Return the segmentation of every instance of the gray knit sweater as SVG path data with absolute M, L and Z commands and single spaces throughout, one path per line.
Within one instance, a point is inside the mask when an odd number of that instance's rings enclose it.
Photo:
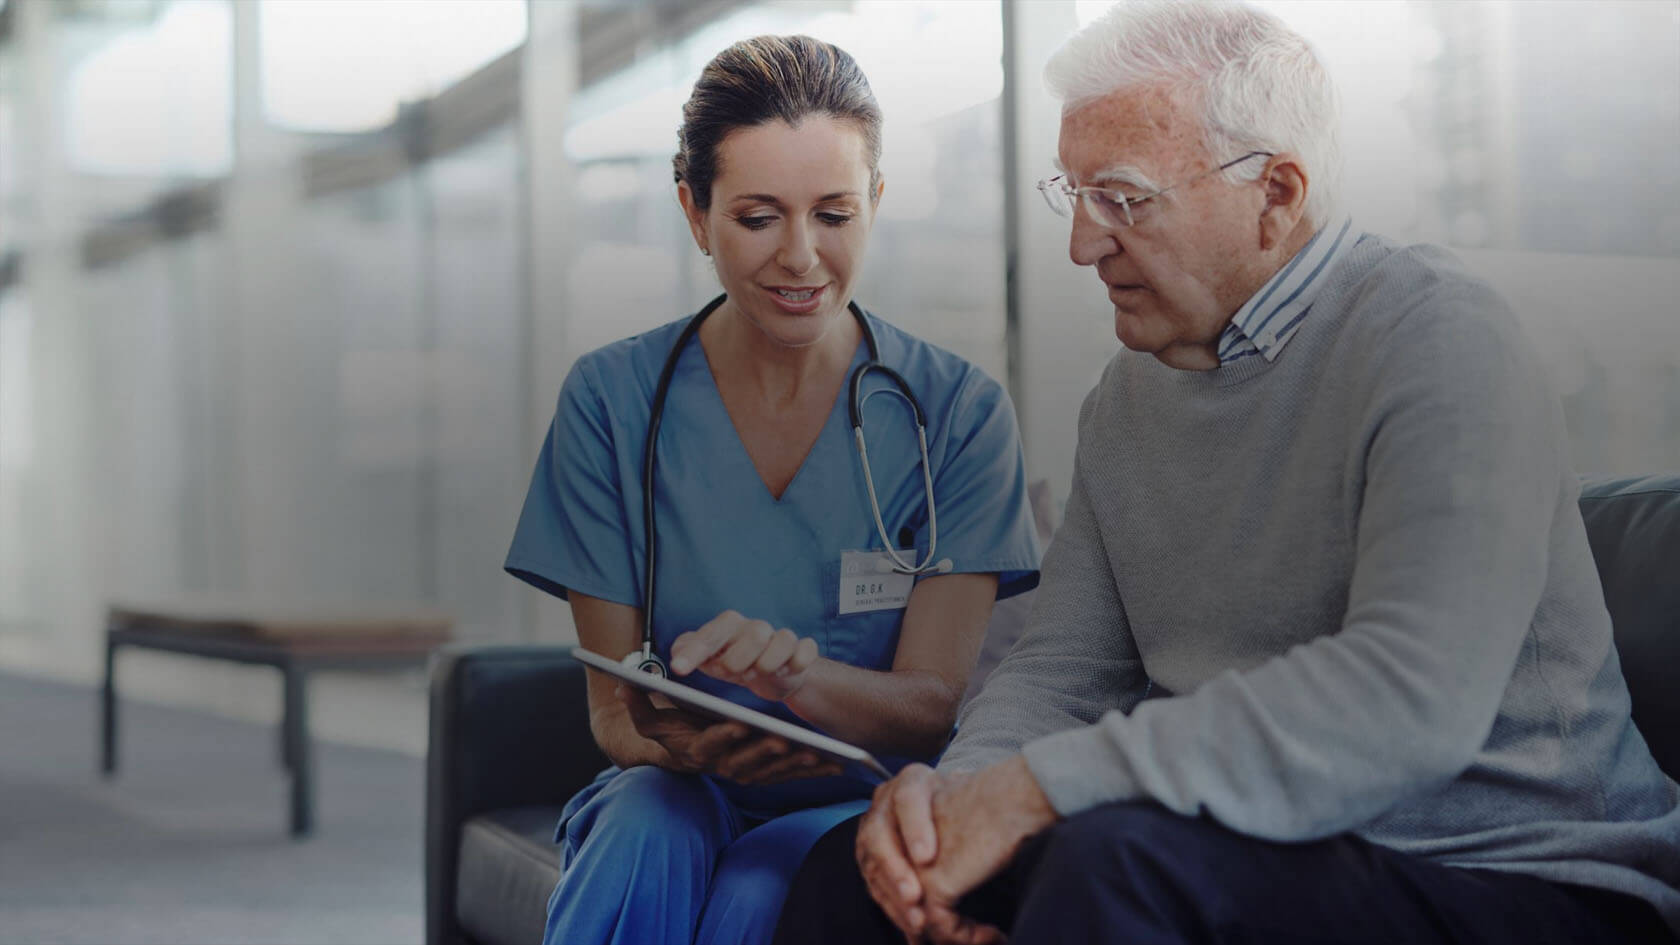
M 965 711 L 942 769 L 971 770 L 1020 751 L 1061 815 L 1117 800 L 1150 799 L 1185 815 L 1204 814 L 1243 834 L 1289 842 L 1347 832 L 1443 863 L 1513 871 L 1638 895 L 1680 930 L 1680 788 L 1659 771 L 1629 717 L 1629 700 L 1577 501 L 1560 406 L 1506 303 L 1441 249 L 1399 246 L 1367 234 L 1331 273 L 1298 334 L 1273 363 L 1255 356 L 1206 372 L 1176 371 L 1143 354 L 1119 353 L 1082 406 L 1075 471 L 1065 519 L 1044 560 L 1042 582 L 1026 632 Z

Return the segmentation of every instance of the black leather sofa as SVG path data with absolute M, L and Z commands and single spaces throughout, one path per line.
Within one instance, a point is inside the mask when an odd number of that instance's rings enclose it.
M 425 830 L 426 940 L 431 945 L 534 945 L 541 941 L 547 897 L 558 880 L 558 849 L 550 842 L 562 804 L 607 764 L 589 734 L 583 673 L 561 647 L 496 647 L 446 650 L 433 664 Z M 1618 649 L 1633 701 L 1633 717 L 1665 772 L 1680 779 L 1680 476 L 1589 480 L 1580 504 L 1614 624 Z

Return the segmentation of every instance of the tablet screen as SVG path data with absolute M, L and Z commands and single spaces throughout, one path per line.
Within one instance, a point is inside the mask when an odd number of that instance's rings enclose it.
M 867 751 L 826 735 L 810 730 L 672 680 L 641 672 L 617 661 L 580 647 L 570 650 L 573 657 L 592 669 L 598 670 L 645 691 L 660 694 L 684 708 L 709 717 L 741 722 L 758 731 L 779 736 L 842 762 L 858 766 L 882 781 L 891 777 L 890 772 Z

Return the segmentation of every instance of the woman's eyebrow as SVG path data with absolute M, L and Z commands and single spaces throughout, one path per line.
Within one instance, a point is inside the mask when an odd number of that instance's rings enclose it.
M 781 200 L 776 195 L 761 193 L 750 193 L 736 195 L 730 198 L 731 202 L 746 201 L 768 203 L 778 207 L 782 206 Z
M 764 193 L 749 193 L 732 196 L 731 201 L 749 201 L 766 203 L 779 207 L 785 206 L 780 198 L 775 195 Z M 815 201 L 821 203 L 847 198 L 857 198 L 860 194 L 856 191 L 840 191 L 823 195 Z

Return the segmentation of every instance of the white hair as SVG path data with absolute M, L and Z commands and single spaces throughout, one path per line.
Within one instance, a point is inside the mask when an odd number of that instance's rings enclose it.
M 1051 57 L 1045 68 L 1046 83 L 1069 111 L 1121 89 L 1164 86 L 1200 111 L 1205 147 L 1219 164 L 1251 151 L 1296 154 L 1310 179 L 1305 214 L 1312 226 L 1324 226 L 1337 203 L 1340 166 L 1338 98 L 1333 83 L 1309 43 L 1271 14 L 1235 2 L 1133 0 L 1118 3 L 1067 39 Z M 1223 172 L 1229 181 L 1256 180 L 1264 163 L 1251 159 Z

